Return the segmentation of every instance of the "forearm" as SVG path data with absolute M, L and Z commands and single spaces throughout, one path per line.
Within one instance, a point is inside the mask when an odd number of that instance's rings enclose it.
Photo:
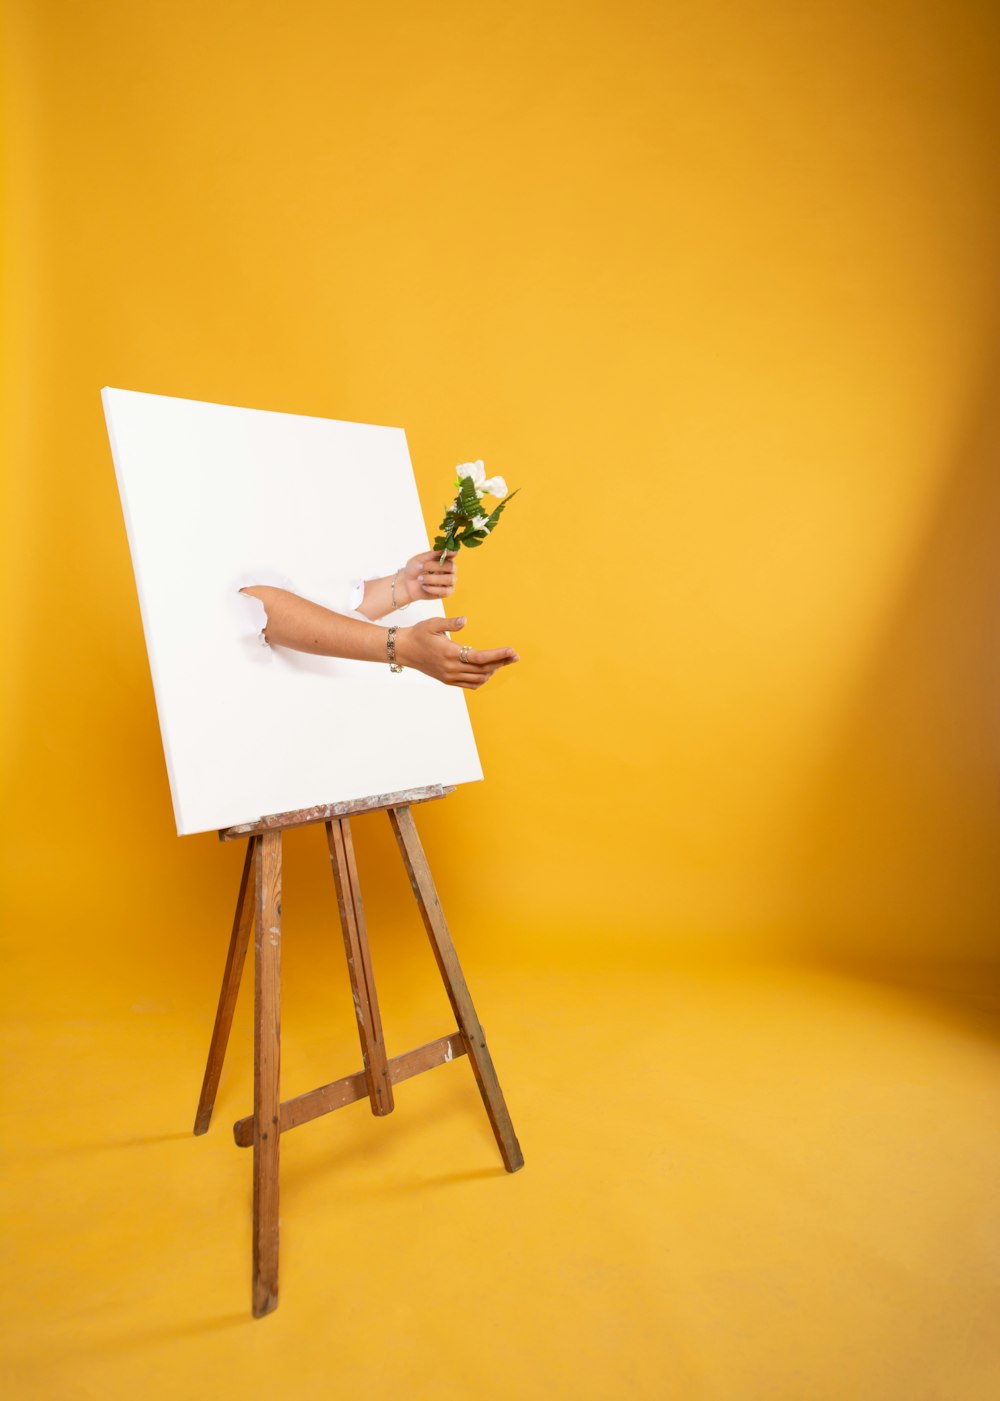
M 442 601 L 453 593 L 456 581 L 456 564 L 454 552 L 442 554 L 429 550 L 412 557 L 392 575 L 366 581 L 363 600 L 358 610 L 370 619 L 381 618 L 415 601 Z
M 369 619 L 378 619 L 411 602 L 415 596 L 406 578 L 404 569 L 398 569 L 395 574 L 365 581 L 363 599 L 357 610 Z M 395 579 L 395 589 L 393 590 L 393 579 Z
M 386 659 L 386 630 L 372 623 L 345 616 L 288 591 L 270 586 L 253 586 L 242 589 L 243 593 L 256 598 L 263 604 L 267 618 L 265 636 L 268 643 L 312 654 L 383 663 Z

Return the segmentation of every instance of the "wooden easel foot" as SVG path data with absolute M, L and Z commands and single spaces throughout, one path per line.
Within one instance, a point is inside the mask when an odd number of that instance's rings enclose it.
M 505 1167 L 508 1172 L 515 1172 L 523 1166 L 524 1160 L 475 1008 L 453 944 L 425 854 L 409 806 L 389 808 L 390 821 L 444 982 Z
M 256 887 L 253 1186 L 253 1313 L 259 1317 L 277 1307 L 279 1240 L 280 1047 L 281 855 L 281 831 L 263 834 L 256 867 Z
M 194 1127 L 195 1135 L 204 1134 L 210 1125 L 236 1004 L 254 914 L 254 871 L 258 838 L 252 835 L 248 841 L 246 854 L 215 1022 Z

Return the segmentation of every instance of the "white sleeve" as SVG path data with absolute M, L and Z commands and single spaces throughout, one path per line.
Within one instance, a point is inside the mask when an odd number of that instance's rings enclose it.
M 318 575 L 301 580 L 301 591 L 304 597 L 336 612 L 347 615 L 356 615 L 364 598 L 365 584 L 364 579 L 352 579 Z

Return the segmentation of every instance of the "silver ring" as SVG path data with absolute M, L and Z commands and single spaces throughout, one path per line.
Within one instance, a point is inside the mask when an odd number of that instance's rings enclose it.
M 469 645 L 464 645 L 460 648 L 459 657 L 460 661 L 464 664 L 468 663 L 468 658 L 470 649 Z

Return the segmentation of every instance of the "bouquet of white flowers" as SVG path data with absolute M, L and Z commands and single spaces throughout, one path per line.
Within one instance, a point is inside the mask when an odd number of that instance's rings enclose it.
M 462 546 L 470 548 L 479 546 L 494 531 L 503 510 L 517 492 L 509 493 L 503 477 L 498 475 L 487 479 L 483 462 L 461 464 L 456 470 L 458 474 L 455 483 L 458 493 L 453 504 L 446 513 L 432 547 L 443 554 L 456 551 Z M 486 494 L 498 498 L 500 502 L 490 514 L 482 514 L 480 504 Z

